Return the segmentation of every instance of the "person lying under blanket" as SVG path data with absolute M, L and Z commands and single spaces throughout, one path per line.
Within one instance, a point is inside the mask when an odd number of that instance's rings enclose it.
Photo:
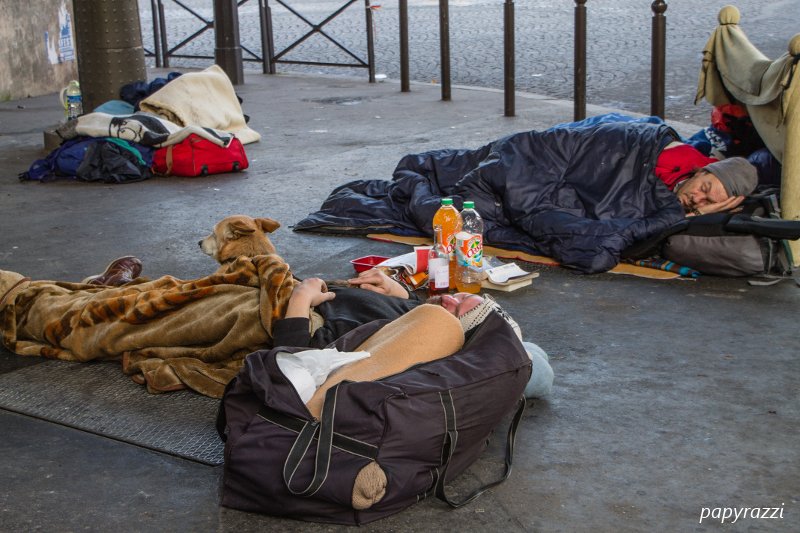
M 294 231 L 341 234 L 390 233 L 399 236 L 432 236 L 432 219 L 443 197 L 452 197 L 456 206 L 470 199 L 484 220 L 484 244 L 506 250 L 550 257 L 562 265 L 585 273 L 606 272 L 618 264 L 625 249 L 661 234 L 682 222 L 685 217 L 734 209 L 757 187 L 757 169 L 741 157 L 717 161 L 680 142 L 680 136 L 666 124 L 618 122 L 578 126 L 566 126 L 513 134 L 476 149 L 443 149 L 404 156 L 396 167 L 391 180 L 375 179 L 350 181 L 335 188 L 319 209 L 293 225 Z
M 0 315 L 3 345 L 14 353 L 69 361 L 120 360 L 125 373 L 154 393 L 190 388 L 209 397 L 221 397 L 226 384 L 238 373 L 246 355 L 262 348 L 279 346 L 322 347 L 362 324 L 381 319 L 397 320 L 425 303 L 379 270 L 370 270 L 350 280 L 350 287 L 329 287 L 320 279 L 295 280 L 283 259 L 273 254 L 235 260 L 211 276 L 185 282 L 168 275 L 151 281 L 141 277 L 141 260 L 128 256 L 112 262 L 104 273 L 86 278 L 82 283 L 31 280 L 17 273 L 0 270 Z M 512 318 L 491 299 L 459 294 L 429 301 L 449 311 L 460 320 L 466 333 L 481 322 L 488 312 L 496 311 L 519 330 Z M 549 392 L 553 376 L 545 353 L 531 343 L 526 347 L 533 358 L 536 385 L 528 396 L 541 396 Z

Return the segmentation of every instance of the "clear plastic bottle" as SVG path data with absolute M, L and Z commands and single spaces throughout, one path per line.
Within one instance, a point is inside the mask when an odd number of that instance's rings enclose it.
M 442 229 L 440 225 L 434 225 L 434 242 L 428 256 L 428 294 L 432 296 L 449 292 L 450 284 L 449 264 L 450 262 L 449 255 L 442 240 Z
M 479 293 L 481 288 L 481 281 L 483 269 L 482 261 L 483 253 L 483 221 L 478 213 L 474 208 L 474 201 L 464 201 L 464 208 L 461 212 L 462 222 L 462 230 L 456 236 L 456 287 L 459 292 Z
M 461 216 L 456 208 L 454 207 L 452 198 L 446 197 L 441 199 L 441 206 L 435 214 L 433 218 L 433 226 L 441 225 L 442 231 L 442 242 L 445 246 L 450 259 L 449 272 L 449 287 L 453 289 L 456 285 L 455 274 L 456 267 L 455 248 L 456 244 L 455 239 L 456 234 L 461 231 L 462 225 Z
M 65 111 L 67 120 L 77 119 L 81 115 L 83 114 L 82 105 L 82 96 L 79 82 L 76 80 L 71 80 L 67 88 L 65 94 Z

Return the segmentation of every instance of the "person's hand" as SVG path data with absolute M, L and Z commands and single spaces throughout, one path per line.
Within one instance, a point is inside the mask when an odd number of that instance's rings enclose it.
M 409 295 L 405 288 L 387 275 L 380 269 L 374 268 L 360 273 L 357 277 L 347 280 L 351 285 L 375 292 L 391 296 L 408 299 Z
M 697 207 L 696 207 L 686 215 L 689 216 L 695 216 L 714 213 L 717 213 L 730 210 L 740 205 L 744 200 L 745 196 L 733 196 L 723 201 L 715 203 L 711 203 Z
M 284 318 L 299 317 L 308 317 L 310 308 L 335 298 L 335 293 L 328 291 L 325 282 L 319 278 L 309 278 L 304 280 L 294 288 L 289 300 L 286 313 Z

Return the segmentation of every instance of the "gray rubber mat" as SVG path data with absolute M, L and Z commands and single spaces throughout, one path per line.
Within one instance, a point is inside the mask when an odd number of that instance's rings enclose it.
M 219 466 L 223 461 L 223 444 L 216 432 L 215 421 L 219 401 L 190 391 L 181 391 L 162 394 L 149 394 L 144 387 L 135 383 L 123 374 L 119 363 L 71 363 L 59 361 L 48 361 L 0 375 L 0 408 L 20 413 L 206 464 Z

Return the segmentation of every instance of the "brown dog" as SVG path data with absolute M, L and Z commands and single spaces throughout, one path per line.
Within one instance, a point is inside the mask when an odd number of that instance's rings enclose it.
M 269 218 L 254 218 L 244 215 L 233 215 L 225 218 L 216 224 L 211 234 L 198 242 L 201 250 L 222 264 L 232 261 L 241 256 L 253 257 L 258 255 L 273 254 L 277 252 L 267 235 L 280 227 L 278 222 Z

